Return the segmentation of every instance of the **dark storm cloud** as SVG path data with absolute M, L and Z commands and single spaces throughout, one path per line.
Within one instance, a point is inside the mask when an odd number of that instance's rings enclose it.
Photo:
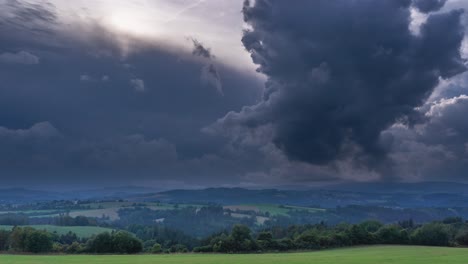
M 402 178 L 418 180 L 435 180 L 456 181 L 465 180 L 468 167 L 468 124 L 466 121 L 466 113 L 468 110 L 468 95 L 461 95 L 451 98 L 444 98 L 428 104 L 422 111 L 426 118 L 426 122 L 413 127 L 409 127 L 401 125 L 396 125 L 384 132 L 382 138 L 389 143 L 391 150 L 390 155 L 394 162 L 395 170 Z
M 467 110 L 466 82 L 448 79 L 465 70 L 458 50 L 465 30 L 460 24 L 461 11 L 430 14 L 417 36 L 409 30 L 411 9 L 416 7 L 423 12 L 432 12 L 441 8 L 433 1 L 386 0 L 332 1 L 328 0 L 306 1 L 257 0 L 253 6 L 246 2 L 243 13 L 252 30 L 246 31 L 242 41 L 262 74 L 268 78 L 261 98 L 262 86 L 260 79 L 240 73 L 224 64 L 204 42 L 192 38 L 193 49 L 181 50 L 170 45 L 115 32 L 95 21 L 62 24 L 55 8 L 45 1 L 0 1 L 0 178 L 3 183 L 66 182 L 115 183 L 172 181 L 202 185 L 217 184 L 287 184 L 342 180 L 376 180 L 383 165 L 371 159 L 384 158 L 397 175 L 435 179 L 445 169 L 449 168 L 453 179 L 461 179 L 467 168 L 468 133 L 464 117 Z M 431 102 L 425 102 L 440 79 L 448 83 Z M 212 126 L 213 121 L 224 116 Z
M 414 0 L 413 2 L 415 7 L 420 11 L 424 13 L 427 13 L 440 10 L 445 4 L 448 1 L 446 0 Z
M 414 108 L 422 105 L 439 82 L 439 78 L 449 78 L 466 70 L 459 52 L 465 29 L 459 22 L 463 11 L 458 10 L 429 16 L 426 23 L 422 25 L 419 35 L 415 35 L 409 30 L 411 1 L 407 0 L 396 1 L 392 0 L 331 1 L 327 0 L 289 2 L 272 0 L 257 0 L 253 5 L 246 0 L 243 10 L 245 22 L 251 26 L 251 30 L 246 30 L 242 41 L 257 65 L 259 71 L 268 77 L 263 99 L 260 103 L 245 108 L 239 112 L 231 112 L 211 127 L 210 131 L 247 130 L 251 135 L 256 129 L 271 126 L 271 139 L 275 146 L 283 151 L 290 160 L 318 164 L 327 164 L 352 157 L 360 162 L 366 163 L 385 157 L 387 150 L 380 142 L 380 133 L 399 120 L 411 120 L 419 114 Z
M 116 33 L 95 22 L 63 24 L 53 6 L 39 2 L 32 4 L 20 1 L 1 2 L 0 15 L 0 150 L 0 158 L 2 181 L 7 182 L 59 181 L 70 182 L 78 176 L 81 181 L 105 181 L 118 176 L 124 181 L 171 179 L 206 182 L 219 174 L 225 162 L 220 161 L 218 166 L 210 165 L 211 160 L 220 160 L 218 154 L 223 146 L 222 139 L 208 136 L 199 130 L 233 109 L 238 109 L 257 100 L 261 90 L 261 83 L 252 75 L 246 75 L 218 62 L 215 69 L 208 67 L 207 72 L 211 75 L 225 75 L 223 82 L 223 97 L 215 90 L 201 82 L 201 71 L 212 63 L 193 56 L 190 51 L 169 47 L 170 43 L 156 43 L 150 40 Z M 56 132 L 56 136 L 52 137 L 42 131 Z M 192 174 L 189 168 L 197 168 Z

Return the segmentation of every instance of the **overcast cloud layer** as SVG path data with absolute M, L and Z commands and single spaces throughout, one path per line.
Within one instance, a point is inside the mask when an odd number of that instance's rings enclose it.
M 190 34 L 184 31 L 174 32 L 165 40 L 149 34 L 152 20 L 133 25 L 142 29 L 125 31 L 125 24 L 113 23 L 96 15 L 64 20 L 64 7 L 60 2 L 0 0 L 0 177 L 6 185 L 43 185 L 48 183 L 94 185 L 144 184 L 175 187 L 228 185 L 257 186 L 300 185 L 348 180 L 357 181 L 403 181 L 444 180 L 467 181 L 464 177 L 468 171 L 468 81 L 465 64 L 468 44 L 465 39 L 467 21 L 463 1 L 419 0 L 294 1 L 270 0 L 236 2 L 239 13 L 232 12 L 232 5 L 216 3 L 230 11 L 225 28 L 235 28 L 245 22 L 243 35 L 239 27 L 238 43 L 229 43 L 224 47 L 209 34 L 210 26 Z M 186 10 L 197 10 L 197 14 L 208 13 L 215 4 L 209 1 L 184 1 L 184 7 L 163 23 L 194 15 Z M 258 73 L 251 71 L 253 67 L 231 57 L 235 45 L 242 45 L 251 57 Z M 97 5 L 84 7 L 89 14 L 104 14 Z

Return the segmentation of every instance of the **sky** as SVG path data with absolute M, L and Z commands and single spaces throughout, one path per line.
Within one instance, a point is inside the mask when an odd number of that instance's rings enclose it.
M 307 1 L 259 0 L 253 1 L 229 0 L 0 0 L 0 178 L 4 186 L 36 187 L 109 186 L 135 185 L 165 188 L 184 188 L 217 186 L 266 187 L 289 186 L 312 186 L 342 182 L 399 182 L 444 181 L 467 182 L 468 160 L 468 81 L 467 65 L 468 51 L 466 0 L 325 0 Z

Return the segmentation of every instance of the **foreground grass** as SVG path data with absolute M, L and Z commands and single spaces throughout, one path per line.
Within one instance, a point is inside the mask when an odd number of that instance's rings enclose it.
M 444 264 L 466 264 L 468 259 L 468 249 L 407 246 L 375 246 L 373 247 L 361 247 L 345 249 L 328 250 L 315 252 L 303 253 L 265 254 L 230 255 L 220 254 L 191 254 L 169 255 L 132 255 L 122 256 L 104 255 L 100 256 L 86 255 L 35 256 L 33 255 L 26 256 L 22 255 L 0 255 L 0 263 L 5 264 L 51 264 L 68 263 L 75 264 L 82 263 L 105 264 L 124 264 L 128 263 L 137 264 L 148 264 L 152 263 L 167 264 L 238 264 L 243 263 L 247 264 L 251 263 L 260 264 L 307 264 L 311 263 L 318 264 Z

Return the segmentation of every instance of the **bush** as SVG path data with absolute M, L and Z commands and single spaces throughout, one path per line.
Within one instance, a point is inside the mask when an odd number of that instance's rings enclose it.
M 155 243 L 151 249 L 151 253 L 155 254 L 159 254 L 163 252 L 162 247 L 159 243 L 156 243 L 156 245 Z
M 170 249 L 170 252 L 173 253 L 184 253 L 188 252 L 188 250 L 186 246 L 181 244 L 175 244 L 177 245 L 173 245 Z
M 195 247 L 193 250 L 193 252 L 198 253 L 206 253 L 213 252 L 213 247 L 209 245 L 205 246 Z
M 84 251 L 84 249 L 83 245 L 75 241 L 71 245 L 66 248 L 66 253 L 73 254 L 75 254 L 80 253 Z

